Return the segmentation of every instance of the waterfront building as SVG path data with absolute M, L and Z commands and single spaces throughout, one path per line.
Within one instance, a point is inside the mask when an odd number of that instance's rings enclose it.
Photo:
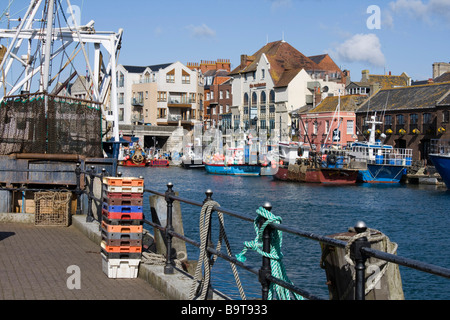
M 411 79 L 405 72 L 398 76 L 396 75 L 392 75 L 390 71 L 388 75 L 374 75 L 370 74 L 369 70 L 363 70 L 362 72 L 361 81 L 357 82 L 355 81 L 351 81 L 347 84 L 346 89 L 346 94 L 357 94 L 371 96 L 378 92 L 378 91 L 382 89 L 386 89 L 398 87 L 411 86 Z
M 361 95 L 347 95 L 343 96 L 334 96 L 325 98 L 318 106 L 310 111 L 300 114 L 299 118 L 294 127 L 296 128 L 296 135 L 299 141 L 309 144 L 310 143 L 319 146 L 327 144 L 335 144 L 345 146 L 349 143 L 353 142 L 357 139 L 356 132 L 356 118 L 355 111 L 359 109 L 361 105 L 367 98 L 367 96 Z
M 364 102 L 356 112 L 356 122 L 358 139 L 361 141 L 367 138 L 370 132 L 367 122 L 371 116 L 376 115 L 377 121 L 382 122 L 376 126 L 376 135 L 386 143 L 398 148 L 409 148 L 413 150 L 413 159 L 427 161 L 430 150 L 430 141 L 434 139 L 449 140 L 450 136 L 449 132 L 450 128 L 450 82 L 446 82 L 387 89 L 382 89 Z
M 188 63 L 187 66 L 192 69 L 198 69 L 200 70 L 204 80 L 204 101 L 202 117 L 205 129 L 214 128 L 218 128 L 225 130 L 231 127 L 230 123 L 231 119 L 232 90 L 231 85 L 230 68 L 231 64 L 229 59 L 219 59 L 216 61 L 207 61 L 203 60 L 199 63 Z
M 190 131 L 193 125 L 201 120 L 201 116 L 203 100 L 203 81 L 199 70 L 193 70 L 179 62 L 147 66 L 136 66 L 118 65 L 118 88 L 119 124 L 125 124 L 161 126 L 181 126 Z
M 256 130 L 265 129 L 281 140 L 290 140 L 292 133 L 291 127 L 298 111 L 304 108 L 311 109 L 319 104 L 325 97 L 337 95 L 339 90 L 343 91 L 346 83 L 346 73 L 340 70 L 328 55 L 308 57 L 304 55 L 285 41 L 275 41 L 267 44 L 251 56 L 243 54 L 239 66 L 230 72 L 232 87 L 231 121 L 233 129 Z

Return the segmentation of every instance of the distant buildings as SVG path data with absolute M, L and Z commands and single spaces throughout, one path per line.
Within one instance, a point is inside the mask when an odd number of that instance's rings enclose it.
M 231 71 L 233 104 L 232 105 L 232 126 L 235 130 L 240 129 L 268 130 L 273 132 L 282 140 L 289 140 L 292 134 L 292 125 L 297 120 L 299 109 L 311 109 L 321 102 L 326 96 L 333 96 L 345 90 L 346 74 L 339 69 L 328 55 L 307 57 L 284 41 L 276 41 L 266 45 L 250 56 L 241 55 L 240 65 Z

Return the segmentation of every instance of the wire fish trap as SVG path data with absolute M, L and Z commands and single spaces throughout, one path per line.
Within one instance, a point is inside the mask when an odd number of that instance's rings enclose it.
M 34 197 L 35 203 L 35 225 L 48 226 L 69 226 L 70 222 L 70 201 L 72 196 L 71 192 L 53 192 L 37 192 Z

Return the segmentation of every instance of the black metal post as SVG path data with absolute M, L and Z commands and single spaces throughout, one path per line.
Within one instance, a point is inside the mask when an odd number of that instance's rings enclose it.
M 267 300 L 269 292 L 270 282 L 266 276 L 271 275 L 270 258 L 263 256 L 262 261 L 262 266 L 259 272 L 259 280 L 261 284 L 262 288 L 262 300 Z M 262 238 L 263 244 L 263 251 L 266 253 L 270 253 L 271 233 L 271 228 L 269 224 L 264 230 Z M 267 201 L 262 207 L 270 212 L 273 206 Z M 259 223 L 259 227 L 260 227 L 268 220 L 264 218 L 260 218 Z
M 101 179 L 101 186 L 100 201 L 101 201 L 100 205 L 102 206 L 102 204 L 104 200 L 103 199 L 104 185 L 103 180 L 104 182 L 104 177 L 106 176 L 106 172 L 107 173 L 105 168 L 102 168 Z M 102 214 L 98 213 L 98 219 L 100 226 L 101 226 L 103 218 L 103 212 L 100 213 Z
M 92 165 L 89 171 L 89 180 L 90 178 L 89 184 L 88 203 L 88 213 L 85 221 L 89 223 L 94 221 L 92 206 L 93 204 L 93 199 L 94 195 L 93 193 L 94 177 L 95 167 L 93 166 Z
M 168 189 L 165 193 L 165 198 L 167 205 L 167 217 L 165 237 L 166 237 L 166 263 L 164 269 L 164 274 L 174 274 L 174 270 L 172 256 L 172 236 L 170 232 L 173 231 L 172 219 L 173 199 L 169 196 L 173 196 L 175 194 L 173 190 L 173 185 L 170 181 L 167 185 Z
M 81 215 L 81 192 L 82 194 L 81 187 L 81 164 L 77 162 L 75 170 L 76 178 L 76 190 L 77 202 L 76 215 Z
M 366 271 L 365 263 L 368 257 L 363 253 L 361 249 L 365 247 L 371 247 L 367 237 L 361 237 L 354 242 L 351 247 L 351 253 L 352 257 L 355 262 L 355 273 L 356 271 L 355 280 L 355 300 L 365 300 L 365 269 Z M 355 230 L 358 234 L 363 233 L 368 229 L 365 223 L 361 221 L 358 221 L 355 227 Z

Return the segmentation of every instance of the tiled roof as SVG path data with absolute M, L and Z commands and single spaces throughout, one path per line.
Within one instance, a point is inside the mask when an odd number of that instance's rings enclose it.
M 440 101 L 439 101 L 437 105 L 440 106 L 450 106 L 450 90 L 445 97 Z
M 361 95 L 345 95 L 340 97 L 340 111 L 345 112 L 352 111 L 356 111 L 367 98 L 367 96 Z M 336 110 L 339 102 L 339 96 L 331 96 L 333 97 L 328 97 L 323 100 L 318 106 L 310 111 L 310 113 L 323 112 L 330 112 Z
M 387 75 L 369 75 L 369 82 L 372 83 L 376 83 L 380 84 L 381 88 L 382 89 L 386 89 L 390 88 L 408 86 L 408 76 L 405 74 L 403 74 L 399 76 Z
M 432 108 L 436 106 L 437 102 L 443 99 L 450 91 L 450 82 L 444 83 L 422 85 L 380 90 L 373 96 L 362 104 L 362 105 L 356 112 L 384 111 L 387 110 L 404 110 L 411 109 Z
M 341 70 L 335 63 L 328 54 L 321 54 L 323 55 L 310 56 L 309 58 L 317 64 L 321 70 L 324 70 L 334 72 L 341 72 Z
M 432 81 L 436 82 L 449 82 L 450 80 L 450 71 L 448 72 L 447 72 L 437 77 Z
M 249 57 L 247 57 L 253 61 L 247 66 L 241 65 L 234 69 L 230 74 L 236 74 L 256 71 L 258 63 L 263 53 L 265 54 L 271 66 L 270 73 L 276 87 L 282 87 L 287 86 L 290 82 L 302 69 L 308 70 L 321 70 L 321 68 L 313 61 L 297 50 L 285 41 L 277 41 L 269 43 L 256 52 L 255 54 Z

